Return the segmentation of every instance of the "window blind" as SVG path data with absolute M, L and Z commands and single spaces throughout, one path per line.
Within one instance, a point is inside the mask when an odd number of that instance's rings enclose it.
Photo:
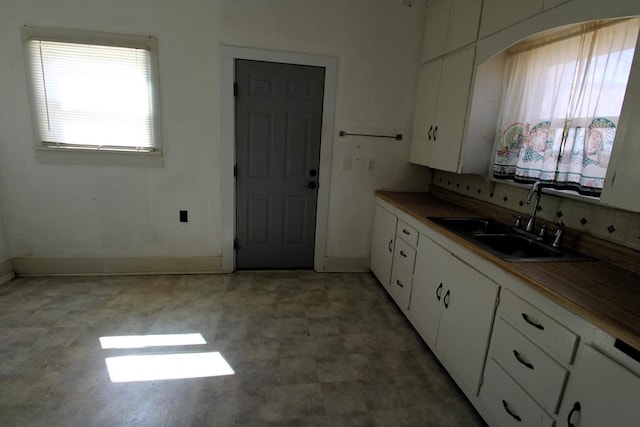
M 126 150 L 153 151 L 153 118 L 149 51 L 145 49 L 37 40 L 30 40 L 29 44 L 36 115 L 43 145 L 64 148 L 77 148 L 107 150 Z

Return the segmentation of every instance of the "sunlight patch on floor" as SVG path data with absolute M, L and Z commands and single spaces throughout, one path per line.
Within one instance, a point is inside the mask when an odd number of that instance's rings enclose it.
M 126 349 L 165 346 L 200 345 L 206 344 L 206 341 L 200 333 L 185 333 L 181 334 L 142 335 L 113 336 L 99 337 L 101 345 L 103 349 Z
M 131 382 L 176 379 L 195 378 L 233 375 L 235 372 L 219 352 L 209 352 L 205 353 L 186 353 L 151 355 L 140 355 L 109 357 L 105 359 L 109 374 L 112 382 Z

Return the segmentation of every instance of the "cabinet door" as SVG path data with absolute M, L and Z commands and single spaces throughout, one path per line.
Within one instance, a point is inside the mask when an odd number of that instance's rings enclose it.
M 436 169 L 454 172 L 458 172 L 462 141 L 466 118 L 475 54 L 475 47 L 471 47 L 443 59 L 438 95 L 436 128 L 433 133 L 434 137 L 430 148 L 431 150 L 427 165 Z
M 463 47 L 472 43 L 477 40 L 482 3 L 481 1 L 473 0 L 452 0 L 451 4 L 449 24 L 447 34 L 446 46 L 445 51 L 450 52 Z
M 638 405 L 640 393 L 640 378 L 600 352 L 589 346 L 585 346 L 583 352 L 576 360 L 575 368 L 569 379 L 559 417 L 563 425 L 568 425 L 569 420 L 574 427 L 606 426 L 625 426 L 638 425 L 640 418 L 640 405 Z M 579 410 L 575 405 L 579 402 Z
M 442 267 L 441 262 L 451 255 L 426 236 L 421 234 L 419 238 L 412 290 L 411 303 L 410 320 L 423 339 L 432 347 L 436 344 L 440 319 L 440 314 L 442 305 L 441 301 L 444 294 L 442 276 L 447 273 Z
M 477 393 L 488 344 L 495 311 L 495 305 L 498 292 L 498 285 L 457 258 L 449 254 L 446 258 L 440 260 L 438 269 L 446 274 L 444 285 L 443 306 L 437 340 L 437 347 L 441 353 L 443 358 L 455 372 L 460 381 L 465 384 L 459 384 L 475 395 Z
M 427 10 L 426 15 L 425 27 L 423 45 L 422 62 L 426 62 L 430 60 L 438 57 L 444 54 L 447 36 L 447 31 L 449 23 L 449 17 L 451 0 L 440 0 L 430 5 Z
M 637 142 L 637 136 L 640 131 L 640 123 L 638 119 L 640 112 L 640 99 L 637 95 L 640 90 L 640 53 L 640 37 L 637 44 L 631 71 L 628 82 L 615 140 L 600 201 L 605 204 L 640 213 L 640 191 L 637 190 L 640 183 L 640 168 L 637 167 L 640 162 L 640 146 Z
M 390 280 L 396 231 L 397 217 L 385 209 L 376 204 L 372 242 L 370 265 L 372 271 L 383 285 L 388 286 Z
M 436 123 L 436 112 L 438 97 L 438 89 L 440 82 L 440 76 L 442 64 L 441 60 L 422 65 L 416 97 L 416 103 L 413 122 L 413 128 L 411 148 L 409 162 L 427 166 L 433 147 L 431 136 Z
M 484 0 L 483 3 L 481 27 L 480 28 L 480 36 L 483 37 L 521 21 L 542 11 L 543 0 Z

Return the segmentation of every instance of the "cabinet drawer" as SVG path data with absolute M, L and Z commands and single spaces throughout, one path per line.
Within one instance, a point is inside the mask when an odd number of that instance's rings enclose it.
M 399 265 L 407 271 L 408 273 L 413 274 L 416 254 L 416 250 L 410 246 L 404 241 L 401 239 L 396 239 L 396 242 L 394 256 L 394 266 Z
M 411 290 L 413 280 L 412 275 L 407 272 L 396 264 L 394 266 L 389 287 L 389 292 L 395 301 L 401 308 L 409 309 Z
M 400 238 L 413 247 L 417 247 L 418 238 L 418 234 L 417 230 L 401 220 L 398 220 L 397 230 L 397 234 Z
M 544 426 L 551 427 L 554 421 L 511 377 L 492 360 L 488 359 L 484 375 L 484 380 L 480 393 L 480 399 L 498 425 L 503 427 L 518 426 Z
M 578 336 L 533 306 L 509 291 L 504 290 L 501 296 L 501 300 L 499 308 L 499 314 L 506 319 L 517 329 L 530 339 L 556 357 L 562 362 L 569 364 L 572 363 L 578 340 Z
M 561 393 L 565 383 L 567 371 L 552 358 L 502 319 L 498 317 L 493 330 L 490 354 L 507 373 L 512 377 L 532 396 L 546 409 L 551 413 L 555 413 Z

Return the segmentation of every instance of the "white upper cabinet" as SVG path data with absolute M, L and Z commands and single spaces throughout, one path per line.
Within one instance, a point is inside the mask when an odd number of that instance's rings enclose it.
M 441 0 L 429 6 L 426 17 L 424 36 L 422 62 L 426 62 L 475 42 L 477 38 L 481 9 L 481 2 L 476 0 Z
M 442 59 L 423 65 L 421 72 L 416 101 L 413 125 L 413 133 L 410 156 L 410 162 L 453 172 L 459 172 L 460 158 L 466 119 L 470 88 L 472 79 L 475 48 L 471 47 L 454 54 L 447 56 Z
M 547 10 L 554 7 L 566 2 L 570 0 L 544 0 L 543 5 L 543 10 Z
M 639 39 L 627 87 L 625 98 L 612 153 L 607 171 L 607 175 L 601 197 L 601 202 L 611 206 L 633 211 L 640 212 L 640 192 L 637 188 L 640 184 L 640 145 L 638 137 L 640 133 L 640 98 L 637 94 L 640 94 L 640 37 Z
M 523 20 L 541 12 L 543 8 L 543 0 L 483 0 L 482 17 L 480 25 L 480 38 L 484 37 Z

